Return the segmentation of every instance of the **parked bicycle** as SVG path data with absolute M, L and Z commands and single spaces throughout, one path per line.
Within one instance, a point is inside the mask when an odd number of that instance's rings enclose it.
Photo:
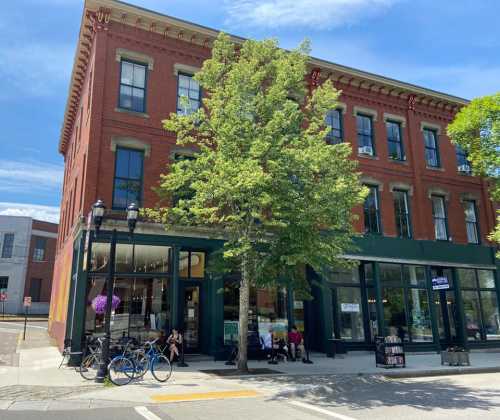
M 135 364 L 136 372 L 136 377 L 141 378 L 145 375 L 148 370 L 150 370 L 153 377 L 160 382 L 165 382 L 172 376 L 172 367 L 168 358 L 163 354 L 165 349 L 160 349 L 157 343 L 159 338 L 152 341 L 146 341 L 143 347 L 132 351 L 131 358 Z
M 133 340 L 129 340 L 124 344 L 116 341 L 114 349 L 122 349 L 116 355 L 108 359 L 108 376 L 111 382 L 118 386 L 126 385 L 134 379 L 136 372 L 136 367 L 134 361 L 130 356 L 130 346 Z M 100 337 L 94 341 L 90 341 L 87 346 L 86 355 L 82 360 L 80 367 L 80 373 L 82 377 L 88 380 L 95 380 L 98 372 L 104 338 Z

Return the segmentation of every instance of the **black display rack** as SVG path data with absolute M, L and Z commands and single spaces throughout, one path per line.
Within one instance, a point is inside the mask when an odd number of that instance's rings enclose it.
M 392 368 L 404 368 L 406 365 L 404 348 L 400 338 L 395 336 L 389 336 L 385 337 L 377 336 L 375 339 L 376 349 L 375 347 L 376 365 L 377 367 Z

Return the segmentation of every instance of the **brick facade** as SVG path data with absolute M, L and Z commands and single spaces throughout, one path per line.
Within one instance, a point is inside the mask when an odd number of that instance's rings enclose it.
M 177 147 L 173 135 L 162 129 L 161 120 L 176 111 L 177 89 L 176 64 L 197 68 L 210 56 L 210 44 L 217 32 L 109 0 L 86 0 L 84 17 L 71 84 L 60 146 L 65 162 L 64 184 L 61 205 L 61 217 L 55 266 L 67 263 L 69 242 L 73 244 L 75 229 L 97 199 L 102 199 L 110 209 L 112 201 L 115 154 L 112 146 L 118 141 L 131 141 L 145 151 L 143 185 L 143 206 L 154 206 L 158 199 L 152 189 L 158 182 L 160 174 L 165 172 Z M 370 181 L 379 184 L 383 236 L 397 237 L 391 186 L 403 183 L 409 187 L 411 219 L 414 240 L 435 240 L 430 192 L 438 190 L 446 195 L 449 231 L 452 243 L 467 244 L 462 197 L 471 197 L 476 200 L 482 245 L 488 245 L 486 235 L 493 228 L 495 220 L 485 181 L 478 178 L 458 173 L 455 150 L 446 134 L 446 128 L 460 107 L 468 102 L 459 98 L 314 59 L 310 66 L 319 67 L 322 80 L 329 76 L 342 92 L 340 100 L 345 106 L 343 117 L 344 138 L 357 151 L 355 107 L 367 108 L 374 114 L 375 157 L 358 157 L 361 172 Z M 120 67 L 119 58 L 123 50 L 148 62 L 145 113 L 135 113 L 118 109 Z M 384 114 L 390 114 L 403 121 L 402 132 L 406 161 L 396 162 L 389 159 Z M 422 124 L 429 124 L 439 129 L 440 169 L 426 168 Z M 353 210 L 361 216 L 355 226 L 358 231 L 363 232 L 362 208 Z M 55 268 L 59 273 L 68 271 Z M 69 278 L 57 281 L 69 282 Z

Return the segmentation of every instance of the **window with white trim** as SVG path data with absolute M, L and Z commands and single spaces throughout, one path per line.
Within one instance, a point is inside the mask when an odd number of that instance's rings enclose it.
M 122 59 L 121 64 L 120 83 L 119 102 L 119 108 L 125 109 L 131 111 L 144 113 L 146 109 L 145 103 L 146 99 L 146 75 L 147 65 Z
M 331 144 L 338 144 L 343 142 L 343 137 L 342 110 L 338 109 L 333 109 L 328 111 L 325 118 L 325 122 L 328 128 L 327 141 Z
M 184 115 L 189 115 L 198 110 L 201 105 L 201 89 L 199 83 L 194 79 L 193 75 L 186 74 L 178 72 L 177 109 L 177 114 Z
M 396 226 L 399 237 L 406 238 L 411 238 L 410 218 L 408 198 L 408 192 L 403 190 L 394 190 L 393 192 L 394 206 L 396 222 Z
M 447 221 L 445 202 L 444 196 L 433 195 L 431 198 L 432 202 L 432 210 L 434 222 L 435 234 L 435 240 L 448 240 Z
M 479 230 L 477 214 L 475 201 L 471 200 L 467 200 L 463 201 L 464 207 L 467 237 L 468 243 L 475 244 L 479 244 Z

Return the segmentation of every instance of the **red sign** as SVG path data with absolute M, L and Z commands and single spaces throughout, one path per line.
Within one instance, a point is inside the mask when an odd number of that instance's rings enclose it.
M 5 302 L 7 299 L 7 293 L 5 292 L 0 292 L 0 302 Z
M 30 307 L 32 302 L 32 298 L 30 296 L 26 296 L 25 298 L 24 296 L 24 303 L 23 301 L 24 307 Z

